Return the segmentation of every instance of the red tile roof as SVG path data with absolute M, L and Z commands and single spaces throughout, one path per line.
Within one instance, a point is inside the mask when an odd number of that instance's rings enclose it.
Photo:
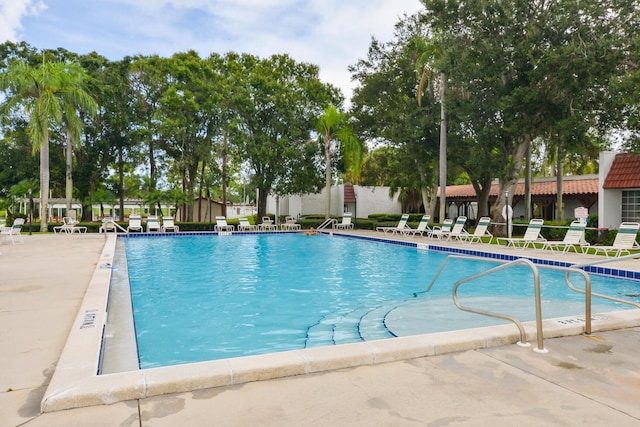
M 564 177 L 563 182 L 563 194 L 598 194 L 598 184 L 599 180 L 596 175 L 587 175 L 585 176 L 572 176 Z M 539 178 L 534 180 L 531 187 L 531 194 L 534 196 L 542 196 L 547 195 L 552 196 L 556 196 L 556 177 L 550 178 Z M 476 198 L 476 192 L 471 184 L 467 185 L 447 186 L 446 194 L 447 198 Z M 520 180 L 516 185 L 515 190 L 515 196 L 524 196 L 524 181 Z M 490 197 L 495 197 L 498 193 L 498 183 L 493 183 L 490 192 Z
M 640 156 L 625 153 L 621 153 L 616 155 L 603 185 L 603 188 L 608 189 L 633 188 L 640 188 Z

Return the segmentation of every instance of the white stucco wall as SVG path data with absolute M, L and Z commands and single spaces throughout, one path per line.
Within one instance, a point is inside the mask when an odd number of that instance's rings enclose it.
M 369 214 L 382 213 L 401 213 L 401 205 L 398 200 L 398 193 L 393 197 L 389 197 L 389 187 L 374 187 L 354 186 L 356 197 L 356 203 L 348 205 L 347 210 L 354 210 L 353 214 L 359 218 L 366 218 Z M 302 195 L 280 196 L 279 215 L 324 215 L 325 205 L 325 190 L 319 193 Z M 344 185 L 332 186 L 330 215 L 341 217 L 344 211 Z M 267 200 L 267 212 L 276 214 L 276 198 L 270 195 Z
M 599 170 L 598 221 L 598 226 L 602 228 L 616 228 L 620 225 L 621 221 L 622 190 L 606 190 L 602 188 L 609 171 L 617 153 L 608 151 L 606 152 L 601 152 L 599 156 Z

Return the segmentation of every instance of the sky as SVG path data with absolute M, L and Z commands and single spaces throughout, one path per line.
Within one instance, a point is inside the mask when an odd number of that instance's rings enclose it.
M 341 88 L 348 101 L 355 86 L 347 67 L 366 57 L 372 36 L 383 42 L 393 39 L 394 25 L 405 13 L 410 15 L 422 9 L 421 0 L 0 0 L 0 41 L 26 42 L 38 49 L 61 47 L 72 52 L 84 54 L 94 51 L 114 61 L 126 56 L 156 54 L 167 57 L 175 53 L 195 49 L 203 58 L 214 52 L 222 54 L 230 51 L 253 54 L 263 58 L 274 54 L 287 53 L 296 61 L 313 63 L 319 66 L 321 80 Z

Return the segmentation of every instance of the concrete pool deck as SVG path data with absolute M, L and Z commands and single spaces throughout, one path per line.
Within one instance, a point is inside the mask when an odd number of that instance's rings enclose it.
M 589 337 L 580 335 L 544 340 L 548 354 L 539 354 L 512 344 L 478 350 L 470 350 L 379 364 L 126 401 L 118 403 L 40 414 L 40 405 L 101 255 L 105 239 L 103 235 L 43 235 L 25 236 L 25 245 L 0 244 L 0 415 L 0 426 L 52 426 L 85 425 L 124 426 L 203 425 L 578 425 L 637 425 L 640 421 L 640 369 L 637 355 L 640 348 L 640 326 L 595 333 Z M 640 259 L 616 262 L 618 268 L 640 272 Z M 536 251 L 524 251 L 527 255 L 559 259 L 560 255 Z M 571 254 L 563 257 L 569 260 L 596 260 Z M 356 232 L 362 235 L 381 237 L 379 233 Z M 406 239 L 426 242 L 430 240 L 418 237 Z M 506 253 L 524 253 L 510 249 Z M 487 250 L 490 246 L 473 246 Z

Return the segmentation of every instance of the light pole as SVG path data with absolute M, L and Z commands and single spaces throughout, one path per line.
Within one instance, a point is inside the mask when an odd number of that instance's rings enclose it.
M 505 192 L 505 212 L 507 228 L 507 238 L 511 238 L 510 216 L 509 207 L 509 192 L 507 189 Z

